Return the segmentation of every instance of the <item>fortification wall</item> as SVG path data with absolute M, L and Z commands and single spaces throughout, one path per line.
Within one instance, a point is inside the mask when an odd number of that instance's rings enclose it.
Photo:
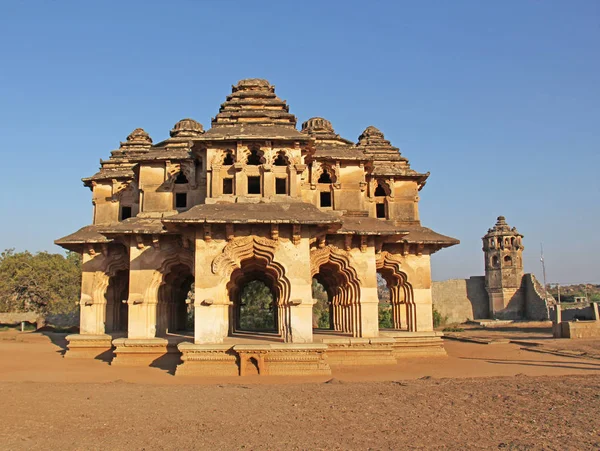
M 537 321 L 548 320 L 549 316 L 548 301 L 544 299 L 543 288 L 533 274 L 528 273 L 523 276 L 522 284 L 522 288 L 525 292 L 525 315 L 527 319 Z
M 489 318 L 489 305 L 488 296 L 485 287 L 485 278 L 482 276 L 474 276 L 468 279 L 454 279 L 432 283 L 432 295 L 434 308 L 440 313 L 442 317 L 447 317 L 447 323 L 462 323 L 468 320 Z

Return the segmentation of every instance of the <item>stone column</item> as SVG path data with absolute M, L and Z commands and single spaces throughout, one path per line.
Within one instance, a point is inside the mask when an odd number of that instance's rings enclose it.
M 157 306 L 158 298 L 153 296 L 150 300 L 145 297 L 149 286 L 151 286 L 154 275 L 158 268 L 158 262 L 153 259 L 154 249 L 150 246 L 146 246 L 142 244 L 138 245 L 137 241 L 132 236 L 130 246 L 130 271 L 128 304 L 129 308 L 128 321 L 128 338 L 133 339 L 143 339 L 156 337 L 157 333 Z
M 420 255 L 416 255 L 412 254 L 405 257 L 405 261 L 407 269 L 408 281 L 412 286 L 413 290 L 413 300 L 408 300 L 407 313 L 408 316 L 407 321 L 411 331 L 433 331 L 433 323 L 431 285 L 430 255 L 423 253 Z
M 264 164 L 262 170 L 262 188 L 261 192 L 263 197 L 271 197 L 275 195 L 275 178 L 270 164 Z
M 374 242 L 374 238 L 361 237 L 362 241 L 361 248 L 352 250 L 353 261 L 360 281 L 360 303 L 358 311 L 358 327 L 358 336 L 365 338 L 379 337 L 379 317 L 378 310 L 379 302 L 377 290 L 377 273 Z
M 295 245 L 293 241 L 281 242 L 275 255 L 275 260 L 285 265 L 286 272 L 285 276 L 290 282 L 289 313 L 288 317 L 290 322 L 288 329 L 289 333 L 288 342 L 297 343 L 312 343 L 313 339 L 312 320 L 313 303 L 312 296 L 312 279 L 310 265 L 310 254 L 309 231 L 308 227 L 302 227 L 300 240 Z
M 212 261 L 220 254 L 226 243 L 222 241 L 216 242 L 212 240 L 208 241 L 204 239 L 203 229 L 199 227 L 196 232 L 195 273 L 195 297 L 194 306 L 195 312 L 194 343 L 199 344 L 222 343 L 229 331 L 229 312 L 230 304 L 226 290 L 227 281 L 222 274 L 213 274 L 211 268 Z

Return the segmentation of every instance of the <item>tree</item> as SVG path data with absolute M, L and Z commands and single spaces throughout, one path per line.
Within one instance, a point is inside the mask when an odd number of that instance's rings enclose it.
M 273 295 L 267 285 L 263 282 L 259 280 L 254 280 L 249 282 L 243 287 L 240 297 L 241 302 L 240 311 L 240 328 L 243 330 L 271 330 L 275 329 L 275 323 L 274 310 L 275 308 Z
M 11 312 L 20 312 L 31 311 L 43 314 L 50 313 L 71 313 L 77 310 L 80 295 L 81 263 L 79 254 L 69 252 L 66 256 L 44 252 L 33 254 L 27 251 L 15 253 L 13 249 L 8 249 L 0 253 L 0 311 Z

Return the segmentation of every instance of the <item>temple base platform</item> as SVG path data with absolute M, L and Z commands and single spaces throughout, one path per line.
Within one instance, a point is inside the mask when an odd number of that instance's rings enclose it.
M 265 376 L 316 376 L 331 375 L 331 367 L 358 366 L 394 365 L 404 358 L 446 356 L 442 338 L 443 332 L 410 332 L 399 330 L 382 330 L 379 337 L 369 338 L 355 338 L 346 334 L 329 331 L 319 331 L 314 334 L 314 342 L 305 344 L 285 343 L 277 336 L 265 334 L 240 334 L 226 338 L 222 344 L 194 344 L 190 335 L 171 335 L 166 338 L 132 339 L 128 338 L 116 338 L 111 341 L 111 335 L 68 335 L 69 345 L 68 357 L 95 357 L 107 351 L 114 355 L 111 365 L 168 367 L 174 369 L 176 375 L 207 377 L 240 376 L 256 375 Z
M 64 358 L 99 358 L 112 352 L 112 344 L 113 336 L 106 334 L 94 335 L 78 334 L 66 335 L 67 345 L 67 349 Z
M 244 344 L 233 345 L 227 344 L 201 344 L 181 343 L 178 347 L 182 355 L 182 363 L 177 367 L 176 374 L 181 375 L 213 376 L 280 375 L 310 376 L 331 374 L 331 370 L 325 358 L 327 346 L 322 344 L 302 344 L 268 343 Z
M 173 338 L 157 338 L 141 339 L 119 338 L 112 341 L 114 348 L 114 357 L 110 365 L 135 366 L 141 365 L 144 366 L 157 366 L 158 362 L 169 358 L 176 358 L 180 355 L 177 348 L 178 340 Z

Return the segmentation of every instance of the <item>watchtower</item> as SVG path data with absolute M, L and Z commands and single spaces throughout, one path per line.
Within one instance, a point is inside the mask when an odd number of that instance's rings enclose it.
M 522 242 L 523 235 L 519 233 L 515 227 L 511 227 L 507 224 L 504 216 L 499 216 L 495 225 L 482 239 L 485 258 L 485 280 L 489 301 L 490 314 L 493 318 L 504 319 L 515 319 L 521 316 L 524 306 L 524 297 L 521 287 L 523 275 L 523 265 L 522 254 L 524 248 Z

